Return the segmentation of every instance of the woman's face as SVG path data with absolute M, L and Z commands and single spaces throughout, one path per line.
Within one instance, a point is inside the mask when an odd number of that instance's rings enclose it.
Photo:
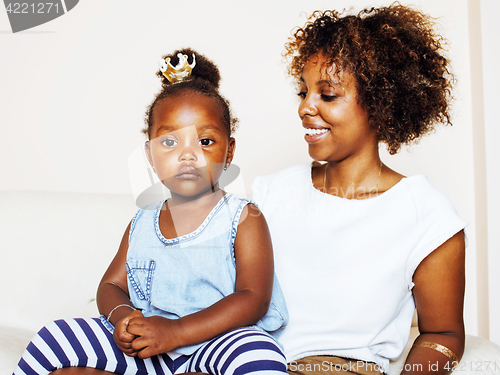
M 309 154 L 314 160 L 323 161 L 341 161 L 350 157 L 362 155 L 378 149 L 377 133 L 372 129 L 368 121 L 368 115 L 357 101 L 357 94 L 356 81 L 353 75 L 342 70 L 338 75 L 334 74 L 334 67 L 326 64 L 327 58 L 320 53 L 311 57 L 305 65 L 302 73 L 300 90 L 299 95 L 302 99 L 298 112 L 306 133 L 304 137 L 309 146 Z
M 167 98 L 160 103 L 155 108 L 150 140 L 146 144 L 146 152 L 149 160 L 163 184 L 171 191 L 172 195 L 195 198 L 218 190 L 218 181 L 226 163 L 231 162 L 235 144 L 234 139 L 228 137 L 227 130 L 222 122 L 219 106 L 210 98 L 203 95 L 189 93 Z

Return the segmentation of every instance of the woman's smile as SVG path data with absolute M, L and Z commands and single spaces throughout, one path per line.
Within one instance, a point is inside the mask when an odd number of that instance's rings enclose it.
M 305 134 L 304 138 L 307 143 L 314 143 L 324 138 L 329 133 L 329 129 L 321 127 L 321 128 L 310 127 L 309 125 L 305 125 L 303 124 L 305 132 Z

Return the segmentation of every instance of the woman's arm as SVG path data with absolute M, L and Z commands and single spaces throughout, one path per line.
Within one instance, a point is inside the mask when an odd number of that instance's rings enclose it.
M 458 363 L 451 360 L 444 354 L 438 350 L 426 347 L 424 343 L 439 344 L 438 349 L 446 352 L 446 348 L 452 352 L 459 361 L 463 354 L 465 338 L 463 316 L 463 306 L 465 286 L 465 245 L 464 232 L 460 231 L 435 250 L 422 261 L 416 270 L 413 278 L 414 284 L 413 293 L 418 314 L 418 322 L 420 334 L 417 338 L 407 358 L 402 374 L 408 375 L 413 374 L 426 374 L 441 375 L 450 373 Z M 453 357 L 448 351 L 448 356 Z
M 178 347 L 200 343 L 211 339 L 229 330 L 254 324 L 267 313 L 271 299 L 274 273 L 274 266 L 271 240 L 266 221 L 260 211 L 254 205 L 247 205 L 242 213 L 235 242 L 236 276 L 235 292 L 203 310 L 175 320 L 158 317 L 132 319 L 129 324 L 128 331 L 139 336 L 133 343 L 133 348 L 139 351 L 139 357 L 146 358 L 157 354 L 171 351 Z

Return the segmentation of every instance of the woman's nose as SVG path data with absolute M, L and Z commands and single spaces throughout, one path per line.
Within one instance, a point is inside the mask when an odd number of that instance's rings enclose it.
M 302 101 L 299 106 L 298 111 L 299 116 L 302 120 L 307 115 L 312 116 L 316 115 L 317 111 L 317 109 L 315 105 L 309 95 L 306 95 L 306 96 Z

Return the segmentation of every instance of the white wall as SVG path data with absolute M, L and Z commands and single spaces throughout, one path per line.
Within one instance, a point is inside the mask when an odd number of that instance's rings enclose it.
M 500 74 L 498 68 L 498 62 L 500 58 L 500 53 L 498 47 L 498 37 L 500 33 L 500 25 L 497 18 L 500 13 L 500 0 L 482 0 L 481 5 L 481 30 L 483 50 L 484 114 L 486 150 L 487 196 L 488 209 L 487 214 L 488 222 L 487 226 L 488 244 L 489 283 L 488 287 L 489 293 L 489 317 L 490 339 L 496 343 L 500 343 L 500 304 L 500 273 L 498 269 L 500 262 L 500 197 L 498 193 L 500 189 L 500 169 L 498 165 L 500 158 L 500 149 L 497 142 L 500 137 L 500 131 L 498 115 L 498 106 L 500 102 Z
M 140 132 L 146 107 L 159 87 L 159 81 L 155 74 L 159 57 L 180 47 L 190 46 L 212 59 L 219 66 L 223 78 L 221 90 L 231 102 L 235 113 L 241 119 L 240 128 L 236 133 L 237 149 L 234 163 L 241 167 L 242 173 L 235 189 L 245 195 L 255 175 L 270 173 L 284 167 L 309 160 L 296 110 L 297 102 L 290 82 L 287 78 L 280 54 L 292 28 L 305 22 L 304 11 L 308 14 L 317 9 L 375 6 L 391 3 L 387 1 L 352 0 L 266 1 L 195 0 L 183 2 L 116 0 L 83 0 L 65 16 L 31 30 L 16 34 L 11 33 L 6 14 L 0 11 L 0 138 L 0 189 L 101 192 L 138 194 L 137 189 L 150 183 L 145 172 L 128 165 L 138 165 L 135 156 L 144 139 Z M 468 334 L 479 334 L 478 322 L 486 307 L 478 305 L 474 168 L 474 154 L 472 141 L 471 72 L 467 0 L 420 0 L 410 2 L 439 19 L 442 34 L 450 40 L 450 55 L 459 81 L 456 91 L 454 126 L 440 129 L 414 147 L 395 156 L 383 155 L 383 162 L 404 174 L 423 173 L 452 199 L 460 215 L 470 223 L 468 230 L 469 245 L 467 265 L 468 277 L 465 314 Z M 491 336 L 500 344 L 500 327 L 491 322 Z M 490 277 L 494 267 L 500 265 L 500 259 L 490 254 Z M 488 145 L 492 161 L 496 151 L 492 139 Z M 498 186 L 498 172 L 496 181 L 488 179 L 488 190 Z M 490 208 L 490 224 L 500 220 Z M 492 303 L 490 307 L 498 316 L 499 306 Z M 488 176 L 495 174 L 494 166 L 489 165 Z M 498 84 L 491 87 L 485 84 L 488 90 L 497 92 Z M 490 289 L 490 301 L 495 299 L 494 290 Z M 497 27 L 491 14 L 490 26 Z M 487 43 L 496 44 L 491 37 Z M 489 127 L 488 132 L 499 131 Z

